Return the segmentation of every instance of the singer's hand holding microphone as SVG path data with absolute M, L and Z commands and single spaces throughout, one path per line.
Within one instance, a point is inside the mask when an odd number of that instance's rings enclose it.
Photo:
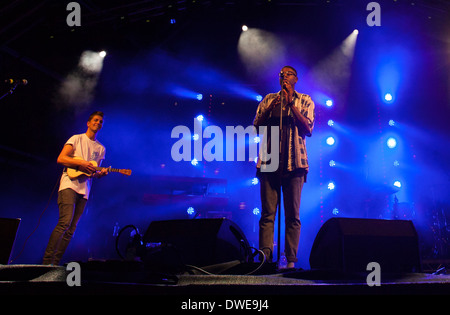
M 292 86 L 287 79 L 284 79 L 282 82 L 282 88 L 284 91 L 285 92 L 283 96 L 285 99 L 286 106 L 287 105 L 291 105 L 292 99 L 293 101 L 294 90 Z

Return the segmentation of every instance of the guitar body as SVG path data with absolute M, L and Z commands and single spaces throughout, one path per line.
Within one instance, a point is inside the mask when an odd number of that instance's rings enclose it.
M 67 173 L 70 179 L 75 179 L 82 175 L 84 175 L 88 177 L 89 177 L 93 176 L 89 174 L 81 171 L 77 169 L 68 167 L 67 169 Z M 132 170 L 126 169 L 116 169 L 111 167 L 107 167 L 109 173 L 110 172 L 117 172 L 127 176 L 131 175 Z M 105 167 L 98 167 L 98 163 L 95 161 L 90 161 L 91 164 L 95 167 L 97 171 L 102 171 L 100 170 L 105 169 Z M 82 158 L 78 157 L 73 157 L 74 159 L 83 160 Z
M 78 176 L 84 175 L 88 177 L 90 177 L 93 175 L 88 175 L 90 174 L 86 173 L 74 168 L 67 168 L 67 173 L 70 179 L 74 179 L 80 177 Z M 99 166 L 98 165 L 96 161 L 90 161 L 91 164 L 95 167 Z M 73 157 L 74 159 L 83 160 L 82 158 L 78 157 Z

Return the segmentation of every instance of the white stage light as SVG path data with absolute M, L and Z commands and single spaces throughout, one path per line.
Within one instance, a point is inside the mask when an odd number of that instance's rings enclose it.
M 396 147 L 397 143 L 396 139 L 391 137 L 389 138 L 388 138 L 387 142 L 387 146 L 392 149 Z
M 329 136 L 326 140 L 326 143 L 331 146 L 335 144 L 335 140 L 334 138 L 330 136 L 330 138 Z

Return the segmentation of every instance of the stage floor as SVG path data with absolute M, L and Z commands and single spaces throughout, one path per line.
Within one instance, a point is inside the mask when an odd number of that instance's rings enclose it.
M 110 264 L 103 262 L 81 264 L 80 285 L 69 285 L 68 278 L 73 279 L 72 270 L 66 270 L 66 266 L 18 265 L 0 265 L 0 294 L 5 295 L 132 295 L 175 296 L 179 299 L 187 299 L 198 296 L 216 298 L 223 296 L 246 297 L 267 297 L 274 296 L 278 297 L 298 295 L 450 295 L 450 275 L 446 274 L 416 273 L 381 275 L 380 286 L 369 286 L 366 281 L 366 274 L 346 274 L 338 272 L 315 270 L 289 270 L 267 274 L 250 275 L 240 274 L 185 274 L 173 275 L 145 270 L 138 270 L 128 267 L 118 267 L 118 263 Z

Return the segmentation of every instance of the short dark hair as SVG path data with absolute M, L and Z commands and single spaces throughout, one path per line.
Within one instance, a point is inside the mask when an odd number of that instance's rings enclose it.
M 292 69 L 290 70 L 294 71 L 296 76 L 297 76 L 297 71 L 294 67 L 287 65 L 282 68 L 287 68 L 285 67 Z
M 88 121 L 92 120 L 93 117 L 97 115 L 102 117 L 102 118 L 104 117 L 104 113 L 100 111 L 96 111 L 92 113 L 89 117 Z

